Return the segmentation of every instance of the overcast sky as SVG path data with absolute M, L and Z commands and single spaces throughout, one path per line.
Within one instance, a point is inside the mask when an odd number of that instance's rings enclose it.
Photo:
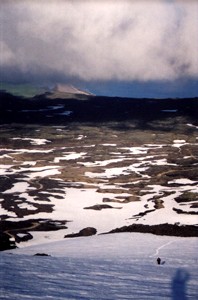
M 117 80 L 123 82 L 151 82 L 160 80 L 173 82 L 186 79 L 195 81 L 198 77 L 198 1 L 194 0 L 89 0 L 64 0 L 1 0 L 0 4 L 1 22 L 0 53 L 1 81 L 34 81 L 43 82 L 70 81 L 75 79 L 90 82 L 104 81 L 108 82 Z

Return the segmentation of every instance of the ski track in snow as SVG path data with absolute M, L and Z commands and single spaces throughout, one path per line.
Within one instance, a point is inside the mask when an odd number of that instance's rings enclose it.
M 176 241 L 170 241 L 166 243 L 157 248 L 155 254 L 148 257 L 154 257 L 159 255 L 160 250 L 169 245 L 175 242 Z

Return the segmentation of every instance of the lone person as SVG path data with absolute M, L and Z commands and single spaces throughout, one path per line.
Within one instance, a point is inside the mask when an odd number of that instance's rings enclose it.
M 157 264 L 160 265 L 161 263 L 161 258 L 158 257 L 157 260 Z

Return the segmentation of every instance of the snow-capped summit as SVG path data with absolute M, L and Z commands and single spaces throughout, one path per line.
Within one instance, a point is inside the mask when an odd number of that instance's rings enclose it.
M 59 83 L 55 85 L 53 89 L 54 92 L 66 93 L 71 94 L 79 94 L 88 95 L 92 95 L 92 94 L 86 91 L 84 91 L 73 86 L 69 84 L 65 84 Z

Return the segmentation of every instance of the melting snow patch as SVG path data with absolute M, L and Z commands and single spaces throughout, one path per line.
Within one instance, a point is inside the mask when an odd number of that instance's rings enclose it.
M 120 162 L 123 161 L 123 158 L 119 159 L 112 159 L 104 161 L 98 161 L 91 163 L 93 162 L 88 162 L 82 163 L 84 162 L 79 162 L 77 163 L 83 165 L 87 167 L 102 166 L 106 166 L 112 163 Z
M 136 173 L 137 174 L 143 176 L 141 177 L 146 177 L 149 175 L 144 175 L 140 173 L 143 172 L 147 170 L 149 168 L 147 167 L 141 167 L 140 168 L 141 164 L 137 164 L 137 163 L 126 167 L 121 167 L 106 169 L 105 172 L 97 173 L 89 172 L 85 172 L 85 176 L 87 176 L 91 178 L 110 178 L 121 175 L 128 175 L 132 172 Z
M 47 167 L 35 168 L 31 168 L 31 171 L 34 171 L 32 172 L 30 172 L 28 175 L 29 178 L 43 177 L 55 175 L 62 173 L 59 171 L 57 166 L 45 166 Z
M 18 204 L 18 207 L 21 209 L 25 209 L 33 211 L 33 210 L 37 210 L 38 209 L 34 206 L 30 204 L 26 203 L 22 203 Z
M 61 159 L 62 160 L 75 160 L 81 157 L 82 157 L 88 153 L 84 152 L 78 153 L 72 152 L 70 152 L 65 155 L 61 157 L 58 157 L 54 158 L 54 162 L 57 163 L 59 163 Z
M 0 175 L 4 175 L 13 173 L 13 171 L 9 169 L 13 167 L 13 165 L 0 165 Z
M 195 181 L 193 181 L 189 179 L 183 178 L 179 179 L 176 179 L 168 182 L 169 184 L 174 183 L 184 185 L 189 184 L 193 184 L 197 182 Z
M 9 149 L 9 151 L 14 152 L 16 153 L 14 154 L 29 153 L 49 153 L 53 152 L 53 149 L 45 150 L 47 149 L 43 150 L 39 149 L 41 150 L 32 149 L 34 150 L 22 149 L 16 149 L 18 150 L 13 149 Z
M 196 128 L 197 130 L 198 128 L 198 126 L 196 126 L 192 124 L 189 124 L 188 122 L 187 126 Z
M 173 143 L 173 147 L 180 147 L 184 145 L 185 143 L 186 145 L 186 141 L 184 140 L 174 140 Z
M 140 147 L 123 147 L 118 149 L 126 150 L 130 151 L 130 153 L 135 155 L 136 154 L 146 154 L 148 150 L 148 148 Z
M 29 184 L 26 182 L 19 182 L 15 183 L 13 187 L 11 189 L 7 190 L 4 192 L 3 193 L 3 194 L 18 193 L 20 192 L 21 194 L 21 191 L 27 191 L 29 187 Z M 36 188 L 31 188 L 31 190 L 33 190 Z
M 114 147 L 118 145 L 116 144 L 112 144 L 104 143 L 106 144 L 102 144 L 102 146 L 113 146 Z
M 9 155 L 5 154 L 0 156 L 2 157 L 0 158 L 11 158 L 11 159 L 13 158 Z
M 36 165 L 36 162 L 34 161 L 26 161 L 21 164 L 23 165 L 32 165 L 32 166 Z
M 173 143 L 182 143 L 182 144 L 186 142 L 185 140 L 174 140 Z
M 18 140 L 31 141 L 29 142 L 33 145 L 43 145 L 50 142 L 49 140 L 36 138 L 22 138 L 14 137 L 16 138 L 12 138 L 12 140 Z
M 87 137 L 88 136 L 80 135 L 75 139 L 79 140 L 83 140 L 82 139 Z

